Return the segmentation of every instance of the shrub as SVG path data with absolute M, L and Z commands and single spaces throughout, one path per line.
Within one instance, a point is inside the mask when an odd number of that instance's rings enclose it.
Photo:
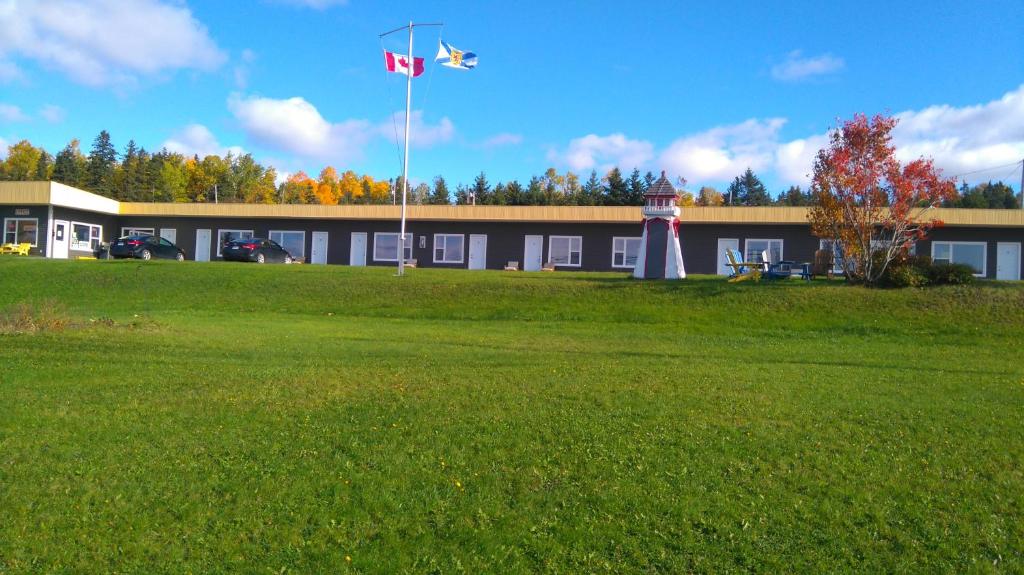
M 876 284 L 882 287 L 902 288 L 907 287 L 923 287 L 929 284 L 930 276 L 931 258 L 927 256 L 914 256 L 901 254 L 888 264 L 883 274 L 879 278 Z M 883 262 L 878 262 L 879 267 Z
M 929 274 L 929 279 L 933 285 L 964 285 L 971 284 L 974 280 L 974 270 L 969 265 L 962 264 L 943 263 L 945 264 L 934 264 L 930 267 Z

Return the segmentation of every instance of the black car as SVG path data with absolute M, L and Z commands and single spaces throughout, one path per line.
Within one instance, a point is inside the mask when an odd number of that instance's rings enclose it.
M 132 235 L 120 238 L 111 243 L 109 250 L 110 256 L 114 258 L 137 258 L 147 260 L 155 258 L 166 259 L 175 259 L 183 262 L 185 258 L 185 252 L 166 239 L 151 235 Z
M 290 253 L 277 243 L 269 239 L 253 238 L 228 241 L 222 246 L 221 255 L 224 260 L 239 261 L 248 261 L 260 263 L 275 262 L 291 264 L 294 260 Z

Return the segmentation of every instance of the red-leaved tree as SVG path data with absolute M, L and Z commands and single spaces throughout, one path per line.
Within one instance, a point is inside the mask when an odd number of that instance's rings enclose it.
M 843 269 L 850 280 L 870 284 L 876 283 L 890 263 L 942 222 L 929 215 L 929 210 L 956 196 L 955 179 L 943 178 L 930 159 L 917 159 L 903 166 L 895 157 L 890 133 L 899 121 L 895 118 L 879 115 L 872 118 L 859 113 L 831 133 L 829 146 L 819 151 L 815 161 L 811 191 L 813 203 L 808 215 L 815 236 L 833 241 L 842 252 Z

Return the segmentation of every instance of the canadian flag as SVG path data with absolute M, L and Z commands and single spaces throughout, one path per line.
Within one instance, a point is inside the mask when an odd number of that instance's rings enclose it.
M 386 67 L 387 71 L 397 73 L 409 75 L 409 59 L 405 55 L 384 51 Z M 421 75 L 424 71 L 424 58 L 414 57 L 412 76 L 417 77 Z

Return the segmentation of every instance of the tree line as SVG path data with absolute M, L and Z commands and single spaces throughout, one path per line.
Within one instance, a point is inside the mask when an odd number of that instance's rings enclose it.
M 131 140 L 119 154 L 105 129 L 96 137 L 88 154 L 82 152 L 79 140 L 73 140 L 55 156 L 25 140 L 9 146 L 6 159 L 0 163 L 0 180 L 52 180 L 121 201 L 152 202 L 205 202 L 287 204 L 390 204 L 402 190 L 402 176 L 386 180 L 326 166 L 315 179 L 300 171 L 277 183 L 278 174 L 274 167 L 260 165 L 251 154 L 188 156 L 163 149 L 152 154 Z M 483 171 L 468 185 L 458 183 L 453 190 L 443 176 L 409 187 L 409 202 L 416 204 L 642 206 L 644 194 L 656 179 L 650 170 L 643 175 L 636 168 L 627 176 L 617 166 L 601 177 L 593 169 L 586 180 L 570 171 L 560 175 L 553 167 L 523 183 L 516 180 L 491 184 Z M 773 197 L 753 170 L 749 168 L 731 182 L 724 193 L 705 185 L 695 194 L 686 190 L 687 181 L 679 179 L 680 206 L 808 206 L 814 204 L 811 192 L 795 185 Z M 1002 182 L 989 182 L 971 187 L 964 183 L 955 198 L 943 202 L 946 207 L 1019 209 L 1019 203 L 1011 188 Z

